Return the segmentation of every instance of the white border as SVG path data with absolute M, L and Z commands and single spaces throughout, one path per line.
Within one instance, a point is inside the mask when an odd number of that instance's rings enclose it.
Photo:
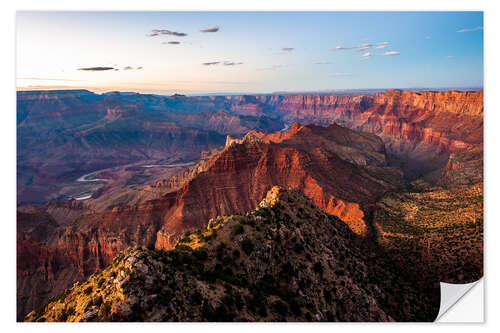
M 497 144 L 500 144 L 500 107 L 498 100 L 499 54 L 498 45 L 499 25 L 500 19 L 495 1 L 432 0 L 404 1 L 396 0 L 384 1 L 352 0 L 340 2 L 311 0 L 305 1 L 290 0 L 284 1 L 255 0 L 244 2 L 238 2 L 234 0 L 188 1 L 176 2 L 142 0 L 138 1 L 123 0 L 119 1 L 109 1 L 89 0 L 76 3 L 65 0 L 25 0 L 13 2 L 2 1 L 1 17 L 3 50 L 0 54 L 2 61 L 1 112 L 2 174 L 2 188 L 0 201 L 2 216 L 2 230 L 1 234 L 2 254 L 0 281 L 2 296 L 0 312 L 2 321 L 2 328 L 6 331 L 14 330 L 29 331 L 33 330 L 50 332 L 71 330 L 76 331 L 106 331 L 118 329 L 123 332 L 132 332 L 145 328 L 149 330 L 181 330 L 185 332 L 232 332 L 236 329 L 241 332 L 266 331 L 281 329 L 297 332 L 312 328 L 316 331 L 329 331 L 343 329 L 355 332 L 367 329 L 386 331 L 397 330 L 412 331 L 449 329 L 458 332 L 463 331 L 469 333 L 480 328 L 491 328 L 498 325 L 498 302 L 496 298 L 499 294 L 498 281 L 499 265 L 490 260 L 488 254 L 494 257 L 500 242 L 494 240 L 499 234 L 498 211 L 494 211 L 496 201 L 500 196 L 500 175 L 497 170 L 500 160 L 495 152 Z M 16 237 L 15 228 L 16 175 L 15 162 L 15 65 L 14 47 L 15 43 L 15 10 L 331 10 L 335 11 L 346 10 L 371 11 L 394 10 L 400 11 L 409 10 L 429 11 L 434 10 L 485 10 L 485 74 L 484 78 L 485 94 L 485 182 L 485 282 L 487 286 L 486 325 L 428 324 L 249 324 L 117 324 L 84 325 L 58 324 L 35 325 L 15 323 L 15 241 Z

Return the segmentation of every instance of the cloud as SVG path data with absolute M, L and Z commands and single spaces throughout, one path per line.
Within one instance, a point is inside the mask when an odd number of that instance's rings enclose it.
M 215 32 L 219 31 L 219 27 L 218 26 L 214 26 L 216 27 L 213 27 L 205 29 L 200 30 L 200 32 L 206 33 Z
M 483 30 L 483 27 L 481 26 L 477 26 L 479 27 L 471 28 L 467 28 L 455 31 L 459 33 L 468 32 Z
M 355 50 L 358 52 L 360 52 L 368 49 L 372 46 L 363 46 L 357 49 Z
M 431 36 L 425 36 L 425 39 L 430 40 L 431 38 Z
M 123 70 L 127 71 L 125 70 L 131 70 L 134 68 L 130 66 L 127 66 L 123 68 Z
M 318 65 L 322 65 L 331 64 L 331 62 L 315 62 L 312 64 Z
M 244 64 L 242 62 L 238 62 L 224 61 L 223 65 L 226 66 L 232 66 Z
M 350 76 L 353 74 L 349 73 L 332 73 L 334 74 L 330 74 L 330 76 L 335 77 L 341 77 Z
M 221 65 L 226 66 L 234 66 L 243 64 L 243 62 L 239 62 L 227 61 L 222 62 L 218 61 L 213 61 L 215 62 L 210 62 L 202 63 L 202 65 L 207 66 Z
M 446 57 L 449 59 L 452 59 L 454 57 L 450 55 Z
M 377 44 L 375 47 L 375 49 L 382 49 L 388 46 L 390 44 L 388 43 L 379 43 L 381 44 Z
M 384 56 L 389 56 L 400 55 L 400 52 L 394 51 L 389 51 L 382 54 Z
M 186 33 L 172 31 L 168 30 L 160 29 L 155 29 L 151 31 L 151 33 L 146 35 L 146 36 L 151 37 L 155 37 L 161 35 L 170 35 L 180 37 L 188 36 L 187 35 Z
M 140 66 L 135 69 L 138 70 L 144 69 L 142 68 L 144 67 Z
M 354 49 L 358 47 L 348 47 L 336 46 L 336 47 L 329 50 L 333 51 L 348 50 Z
M 365 52 L 367 53 L 365 53 L 360 57 L 367 59 L 365 58 L 369 58 L 373 56 L 373 54 L 369 52 Z
M 88 67 L 84 68 L 78 68 L 78 70 L 83 71 L 100 71 L 115 70 L 115 68 L 113 67 Z
M 162 42 L 162 44 L 178 45 L 181 43 L 178 41 L 169 41 L 167 42 Z
M 281 51 L 285 51 L 289 52 L 294 50 L 294 48 L 290 47 L 285 47 L 281 48 Z

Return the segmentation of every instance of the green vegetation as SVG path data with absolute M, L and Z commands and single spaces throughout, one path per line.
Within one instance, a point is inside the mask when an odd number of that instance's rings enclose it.
M 251 254 L 254 248 L 254 246 L 251 240 L 247 238 L 248 239 L 244 239 L 241 243 L 241 247 L 243 251 L 244 251 L 247 256 Z
M 110 314 L 111 310 L 111 305 L 112 305 L 111 301 L 107 301 L 102 305 L 101 309 L 103 316 L 108 316 Z
M 240 224 L 235 224 L 232 229 L 232 234 L 234 235 L 238 235 L 244 233 L 244 227 Z

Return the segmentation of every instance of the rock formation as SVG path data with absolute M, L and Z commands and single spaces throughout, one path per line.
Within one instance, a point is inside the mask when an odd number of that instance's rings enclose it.
M 414 281 L 391 263 L 390 257 L 376 252 L 366 251 L 357 238 L 338 218 L 324 213 L 299 191 L 273 187 L 257 209 L 243 215 L 232 215 L 211 220 L 207 228 L 188 234 L 170 251 L 159 251 L 152 248 L 131 248 L 117 256 L 105 270 L 93 274 L 87 281 L 77 283 L 47 304 L 36 309 L 27 316 L 27 321 L 354 321 L 433 321 L 439 309 L 439 291 L 438 282 Z

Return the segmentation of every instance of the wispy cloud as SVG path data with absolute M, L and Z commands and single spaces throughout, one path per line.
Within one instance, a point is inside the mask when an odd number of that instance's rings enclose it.
M 131 70 L 134 68 L 130 66 L 127 66 L 123 68 L 123 70 L 127 71 L 125 70 Z
M 347 50 L 351 50 L 356 48 L 358 47 L 350 47 L 336 46 L 336 47 L 329 50 L 334 51 Z
M 382 54 L 384 56 L 389 56 L 400 55 L 400 52 L 394 51 L 389 51 Z
M 367 59 L 373 56 L 374 55 L 370 52 L 365 52 L 367 53 L 364 53 L 361 57 L 365 59 Z
M 155 29 L 151 31 L 151 33 L 146 35 L 146 36 L 151 37 L 155 37 L 161 35 L 170 35 L 174 36 L 181 37 L 187 36 L 187 33 L 185 33 L 173 31 L 161 29 Z
M 331 64 L 331 62 L 315 62 L 312 64 L 319 65 L 324 65 Z
M 479 27 L 471 28 L 467 28 L 458 30 L 455 32 L 461 33 L 465 32 L 469 32 L 483 30 L 483 27 L 481 26 L 477 26 Z
M 169 41 L 167 42 L 162 42 L 162 44 L 168 45 L 166 44 L 173 45 L 178 45 L 182 43 L 178 41 Z
M 242 62 L 236 62 L 228 61 L 224 61 L 223 65 L 226 66 L 231 66 L 240 65 L 244 63 Z
M 206 33 L 215 32 L 219 31 L 219 27 L 217 26 L 216 26 L 209 28 L 200 30 L 200 32 Z
M 289 52 L 294 50 L 294 48 L 290 47 L 285 47 L 281 48 L 281 51 L 284 51 Z
M 377 43 L 374 48 L 377 49 L 382 49 L 387 47 L 388 45 L 389 47 L 389 42 L 383 42 L 381 43 Z
M 202 65 L 207 66 L 223 65 L 224 66 L 234 66 L 244 64 L 242 63 L 244 62 L 223 61 L 225 62 L 217 61 L 213 61 L 215 62 L 210 62 L 202 63 Z
M 78 70 L 83 71 L 102 71 L 115 70 L 115 68 L 113 67 L 87 67 L 83 68 L 78 68 Z
M 452 59 L 454 57 L 450 55 L 446 57 L 449 59 Z
M 362 46 L 356 49 L 357 53 L 358 52 L 364 51 L 371 48 L 371 45 L 364 45 L 366 46 Z
M 430 40 L 431 38 L 431 36 L 425 36 L 425 39 Z
M 332 77 L 341 77 L 350 76 L 353 74 L 349 73 L 334 73 L 329 75 Z

